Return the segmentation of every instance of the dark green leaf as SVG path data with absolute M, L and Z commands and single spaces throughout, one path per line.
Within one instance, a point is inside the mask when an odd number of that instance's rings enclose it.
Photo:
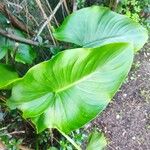
M 12 67 L 8 65 L 2 64 L 0 64 L 0 89 L 5 89 L 9 88 L 9 87 L 12 83 L 18 79 L 18 76 L 14 69 L 12 69 Z
M 36 54 L 32 47 L 28 45 L 24 44 L 19 44 L 15 58 L 16 61 L 19 62 L 26 64 L 27 63 L 28 64 L 32 64 L 33 60 L 36 58 Z
M 15 59 L 18 63 L 19 62 L 26 64 L 27 63 L 28 64 L 32 64 L 33 60 L 36 58 L 36 54 L 34 49 L 29 45 L 21 43 L 20 42 L 17 48 L 17 51 Z M 15 34 L 21 37 L 24 37 L 23 33 L 20 31 L 19 30 L 15 30 Z
M 3 47 L 4 48 L 0 48 L 0 59 L 1 59 L 6 55 L 7 51 L 7 49 Z
M 9 24 L 8 22 L 9 22 L 7 18 L 0 12 L 0 28 L 6 28 L 10 25 Z
M 12 40 L 6 38 L 2 36 L 0 36 L 0 59 L 4 57 L 6 53 L 6 52 L 10 51 L 12 57 L 16 56 L 15 57 L 15 61 L 20 62 L 25 64 L 28 63 L 26 64 L 31 64 L 35 58 L 36 56 L 36 54 L 33 48 L 29 45 L 21 43 L 18 43 Z M 24 37 L 23 33 L 21 31 L 14 29 L 9 28 L 8 30 L 16 35 L 22 37 Z

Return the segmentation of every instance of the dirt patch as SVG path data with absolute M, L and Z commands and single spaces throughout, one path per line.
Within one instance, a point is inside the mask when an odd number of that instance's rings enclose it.
M 95 126 L 98 128 L 103 130 L 109 142 L 107 149 L 108 150 L 150 150 L 150 43 L 147 43 L 141 52 L 135 56 L 135 58 L 134 63 L 127 80 L 120 90 L 114 98 L 114 99 L 103 113 L 102 115 L 101 115 L 90 124 L 90 129 L 91 129 Z

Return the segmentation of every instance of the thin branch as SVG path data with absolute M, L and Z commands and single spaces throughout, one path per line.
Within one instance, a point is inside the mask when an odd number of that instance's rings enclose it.
M 110 0 L 109 7 L 110 8 L 114 11 L 115 11 L 119 2 L 119 0 Z
M 50 13 L 52 13 L 52 9 L 48 1 L 49 0 L 45 0 L 50 11 Z M 58 28 L 59 25 L 57 20 L 55 16 L 53 17 L 55 22 Z
M 43 8 L 40 0 L 35 0 L 43 15 L 44 19 L 46 19 L 47 21 L 48 18 Z M 51 38 L 55 46 L 56 46 L 56 43 L 53 37 L 50 27 L 51 27 L 51 23 L 49 22 L 47 25 L 47 27 L 49 31 Z
M 75 0 L 73 0 L 73 12 L 77 10 L 77 1 Z
M 56 7 L 55 8 L 52 13 L 47 19 L 44 23 L 39 30 L 39 32 L 38 32 L 36 37 L 38 37 L 42 32 L 45 27 L 52 19 L 57 11 L 64 1 L 65 0 L 60 0 Z
M 16 27 L 25 32 L 28 33 L 29 28 L 20 21 L 14 16 L 10 13 L 12 12 L 9 12 L 9 9 L 8 11 L 3 3 L 0 3 L 0 12 L 2 12 L 7 18 L 8 16 L 8 18 L 14 27 Z M 33 34 L 35 33 L 30 31 L 30 33 L 29 31 L 30 35 L 35 35 Z
M 6 102 L 6 98 L 5 97 L 0 95 L 0 100 L 4 102 Z M 0 128 L 0 130 L 1 130 L 1 129 Z
M 4 145 L 2 141 L 0 141 L 0 150 L 6 150 L 6 146 Z
M 10 133 L 7 134 L 10 135 L 21 134 L 25 134 L 25 131 L 14 131 Z
M 8 38 L 17 42 L 18 42 L 30 45 L 36 46 L 40 46 L 40 43 L 35 41 L 32 41 L 32 40 L 20 37 L 8 32 L 1 29 L 0 30 L 0 35 L 4 36 Z M 51 46 L 42 46 L 45 47 L 49 48 Z
M 20 145 L 17 147 L 21 150 L 34 150 L 32 149 L 31 149 L 25 146 L 21 145 Z
M 64 0 L 64 6 L 68 15 L 70 14 L 70 12 L 68 8 L 66 0 Z

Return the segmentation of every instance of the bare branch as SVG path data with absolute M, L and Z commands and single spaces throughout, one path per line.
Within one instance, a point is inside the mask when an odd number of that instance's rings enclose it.
M 0 12 L 1 12 L 5 15 L 7 16 L 5 17 L 9 17 L 8 18 L 14 27 L 16 27 L 25 32 L 28 33 L 28 30 L 29 32 L 31 34 L 29 35 L 34 35 L 34 32 L 33 32 L 29 31 L 29 29 L 29 28 L 20 21 L 14 16 L 10 13 L 12 12 L 9 12 L 9 9 L 8 11 L 3 3 L 0 3 Z
M 1 29 L 0 30 L 0 35 L 4 36 L 8 38 L 17 42 L 18 42 L 30 45 L 36 46 L 40 46 L 40 43 L 29 39 L 27 39 L 20 37 L 8 32 Z M 49 46 L 43 46 L 46 47 L 51 47 Z
M 69 16 L 70 12 L 68 8 L 66 0 L 64 0 L 64 4 L 66 11 Z
M 46 19 L 47 21 L 48 18 L 43 8 L 40 0 L 35 0 L 43 15 L 44 19 Z M 56 46 L 56 43 L 52 34 L 50 27 L 51 27 L 51 23 L 49 22 L 47 25 L 48 31 L 49 29 L 50 36 L 55 46 Z
M 56 7 L 55 8 L 52 13 L 47 19 L 44 23 L 39 30 L 39 32 L 38 32 L 36 37 L 38 37 L 42 32 L 45 27 L 52 19 L 57 11 L 64 1 L 65 0 L 60 0 Z
M 48 1 L 49 0 L 45 0 L 48 7 L 50 11 L 51 14 L 52 10 L 52 9 Z M 58 22 L 55 16 L 53 17 L 55 22 L 57 26 L 59 26 Z
M 73 12 L 77 10 L 77 1 L 75 0 L 73 0 Z

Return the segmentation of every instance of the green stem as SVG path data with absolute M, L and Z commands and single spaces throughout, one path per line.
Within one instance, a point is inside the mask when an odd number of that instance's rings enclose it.
M 7 48 L 7 52 L 5 56 L 5 61 L 7 65 L 9 62 L 9 57 L 8 50 Z M 8 39 L 6 37 L 5 39 L 5 45 L 9 44 L 8 43 Z
M 63 132 L 61 130 L 57 129 L 69 142 L 78 150 L 82 150 L 79 145 L 78 145 L 67 135 Z
M 8 65 L 9 61 L 8 51 L 5 56 L 6 65 L 7 63 Z
M 38 150 L 39 150 L 38 138 L 38 134 L 36 134 L 36 145 L 35 149 Z

